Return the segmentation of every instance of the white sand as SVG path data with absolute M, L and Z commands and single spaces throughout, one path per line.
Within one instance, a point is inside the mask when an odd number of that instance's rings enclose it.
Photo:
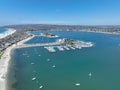
M 15 44 L 9 47 L 5 50 L 3 55 L 0 60 L 0 90 L 6 90 L 7 88 L 6 89 L 7 82 L 6 77 L 8 69 L 9 64 L 8 66 L 9 62 L 10 58 L 11 60 L 11 50 L 17 46 L 21 45 L 22 44 L 28 40 L 31 40 L 29 39 L 34 38 L 32 37 L 34 36 L 30 37 L 21 41 L 15 45 Z
M 9 35 L 11 35 L 16 32 L 16 30 L 11 28 L 7 28 L 8 31 L 3 32 L 5 33 L 0 34 L 0 39 L 7 37 Z

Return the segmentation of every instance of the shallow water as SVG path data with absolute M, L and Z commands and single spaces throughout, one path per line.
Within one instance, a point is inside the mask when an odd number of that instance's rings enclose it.
M 120 35 L 116 35 L 99 33 L 86 32 L 70 31 L 48 31 L 59 36 L 59 38 L 66 38 L 77 39 L 85 41 L 93 42 L 94 46 L 93 47 L 73 50 L 67 51 L 68 50 L 62 51 L 58 51 L 56 48 L 57 53 L 50 53 L 45 49 L 42 47 L 23 48 L 14 50 L 13 54 L 12 55 L 12 59 L 10 63 L 9 77 L 8 81 L 9 85 L 8 86 L 9 90 L 39 90 L 41 85 L 43 86 L 42 90 L 120 90 L 119 84 L 120 80 L 119 75 L 120 77 L 120 69 L 119 71 L 120 65 Z M 25 43 L 41 43 L 52 42 L 57 39 L 51 39 L 47 38 L 47 40 L 43 42 L 41 42 L 41 37 L 38 37 L 38 36 L 33 39 Z M 41 33 L 38 31 L 34 32 L 31 33 L 37 34 Z M 80 86 L 75 86 L 76 83 L 80 83 Z M 36 78 L 36 80 L 32 81 L 32 78 Z M 90 78 L 89 73 L 92 73 L 91 77 Z M 52 68 L 54 64 L 56 67 Z M 12 76 L 11 73 L 15 73 Z M 11 85 L 12 83 L 12 87 L 11 89 Z M 35 39 L 37 38 L 38 40 Z

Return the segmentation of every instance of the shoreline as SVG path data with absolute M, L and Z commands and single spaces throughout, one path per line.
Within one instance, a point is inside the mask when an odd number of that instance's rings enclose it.
M 11 35 L 16 32 L 16 30 L 12 28 L 4 28 L 8 31 L 3 32 L 5 33 L 0 34 L 0 39 L 2 39 L 10 35 Z
M 7 77 L 6 79 L 8 72 L 8 68 L 9 70 L 8 66 L 9 68 L 9 62 L 11 59 L 11 51 L 17 47 L 18 48 L 22 47 L 19 45 L 25 44 L 23 43 L 33 38 L 34 36 L 34 35 L 29 37 L 25 39 L 24 39 L 21 41 L 17 42 L 17 43 L 12 45 L 5 50 L 3 55 L 2 56 L 0 60 L 0 90 L 7 90 Z M 81 30 L 80 31 L 91 32 L 99 33 L 103 33 L 105 32 L 101 32 L 89 31 Z M 75 31 L 79 31 L 79 30 L 73 30 Z M 111 34 L 109 33 L 104 33 L 107 34 Z M 116 33 L 111 33 L 114 34 Z
M 97 33 L 108 34 L 113 34 L 111 35 L 115 34 L 113 35 L 119 35 L 120 33 L 116 32 L 110 32 L 98 31 L 93 31 L 87 30 L 89 31 L 85 30 L 78 30 L 76 31 L 87 32 Z
M 9 67 L 8 69 L 9 65 L 9 61 L 11 60 L 11 51 L 16 48 L 16 46 L 20 47 L 18 46 L 21 45 L 25 42 L 33 38 L 35 36 L 30 36 L 32 37 L 29 37 L 17 43 L 15 44 L 17 45 L 14 44 L 6 49 L 4 52 L 4 53 L 1 58 L 0 61 L 0 90 L 7 90 L 7 77 L 8 71 Z
M 109 32 L 101 31 L 97 31 L 85 30 L 61 30 L 57 29 L 59 30 L 47 30 L 50 31 L 73 31 L 84 32 L 88 32 L 97 33 L 110 34 L 119 35 L 120 33 L 119 31 L 119 33 L 117 32 Z M 42 30 L 37 30 L 40 31 Z
M 109 34 L 120 35 L 120 32 L 115 32 L 103 31 L 99 31 L 95 30 L 97 31 L 91 30 L 85 30 L 83 29 L 79 30 L 75 29 L 77 30 L 73 30 L 65 29 L 66 30 L 62 29 L 51 29 L 49 30 L 45 30 L 48 31 L 72 31 L 85 32 L 89 32 L 96 33 Z M 42 30 L 36 30 L 32 32 L 39 31 L 44 31 Z M 26 32 L 30 32 L 32 31 L 28 31 Z M 59 36 L 58 35 L 58 37 L 59 37 Z

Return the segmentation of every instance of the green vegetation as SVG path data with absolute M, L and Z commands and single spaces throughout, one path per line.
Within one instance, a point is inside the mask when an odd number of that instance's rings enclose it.
M 4 53 L 5 52 L 0 52 L 0 60 L 1 58 Z

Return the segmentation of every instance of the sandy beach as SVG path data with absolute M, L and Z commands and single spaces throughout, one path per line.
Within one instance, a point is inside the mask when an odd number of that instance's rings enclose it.
M 31 36 L 33 37 L 29 37 L 21 41 L 16 44 L 13 45 L 9 47 L 5 50 L 3 55 L 0 60 L 0 90 L 6 90 L 7 81 L 6 78 L 9 64 L 9 62 L 11 58 L 11 50 L 15 48 L 17 47 L 15 46 L 19 47 L 19 45 L 21 45 L 25 42 L 29 40 L 35 36 Z

